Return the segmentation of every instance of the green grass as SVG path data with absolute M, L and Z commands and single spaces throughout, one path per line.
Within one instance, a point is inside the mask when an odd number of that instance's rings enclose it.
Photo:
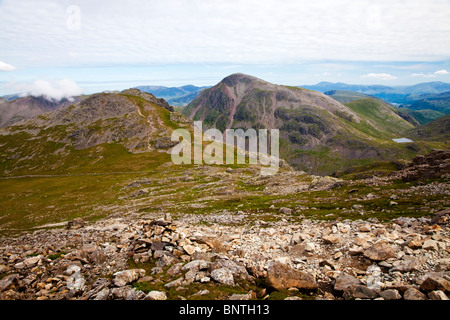
M 0 179 L 0 205 L 2 209 L 0 216 L 0 225 L 6 229 L 27 229 L 46 224 L 57 223 L 70 220 L 79 217 L 98 218 L 110 214 L 96 209 L 98 207 L 122 203 L 116 198 L 122 183 L 130 178 L 130 175 L 102 175 L 100 176 L 76 176 L 37 178 Z M 136 177 L 143 176 L 137 173 Z
M 354 123 L 354 126 L 358 128 L 359 130 L 372 136 L 385 139 L 394 138 L 403 131 L 414 127 L 413 125 L 397 115 L 394 109 L 380 101 L 375 99 L 367 98 L 353 101 L 345 105 L 358 114 L 365 121 L 359 124 Z

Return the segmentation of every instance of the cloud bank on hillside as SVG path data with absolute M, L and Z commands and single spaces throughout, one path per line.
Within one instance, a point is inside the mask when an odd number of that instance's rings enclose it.
M 69 79 L 49 80 L 38 79 L 31 83 L 10 83 L 9 86 L 20 92 L 22 96 L 30 95 L 38 97 L 38 96 L 42 96 L 49 100 L 54 100 L 58 101 L 64 98 L 70 99 L 75 96 L 82 94 L 82 90 L 77 83 Z

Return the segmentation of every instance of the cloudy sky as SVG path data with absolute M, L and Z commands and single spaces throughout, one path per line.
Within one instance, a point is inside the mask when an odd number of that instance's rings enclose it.
M 319 0 L 312 1 L 240 0 L 56 0 L 0 0 L 0 95 L 23 91 L 35 92 L 47 88 L 60 94 L 122 89 L 138 85 L 213 85 L 232 72 L 244 72 L 275 83 L 291 85 L 313 84 L 322 81 L 370 84 L 403 85 L 432 81 L 450 82 L 450 0 L 391 0 L 363 1 Z

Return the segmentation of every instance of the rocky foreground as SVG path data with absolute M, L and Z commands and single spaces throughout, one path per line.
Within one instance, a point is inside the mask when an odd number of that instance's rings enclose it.
M 0 238 L 0 299 L 36 299 L 40 300 L 87 299 L 103 300 L 114 299 L 143 300 L 188 299 L 319 299 L 449 300 L 450 287 L 450 209 L 435 213 L 433 218 L 399 218 L 388 223 L 380 223 L 375 219 L 352 221 L 348 220 L 316 221 L 305 219 L 300 223 L 293 224 L 284 219 L 274 222 L 257 221 L 251 225 L 226 225 L 214 224 L 207 226 L 197 223 L 188 217 L 174 221 L 167 214 L 164 218 L 150 215 L 144 218 L 131 215 L 123 217 L 114 216 L 89 224 L 82 220 L 71 221 L 65 229 L 48 229 L 23 234 L 17 237 Z

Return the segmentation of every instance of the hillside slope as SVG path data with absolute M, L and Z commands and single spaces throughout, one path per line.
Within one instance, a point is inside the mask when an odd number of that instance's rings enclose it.
M 187 125 L 172 121 L 171 107 L 163 100 L 135 89 L 131 89 L 116 93 L 104 93 L 94 94 L 81 101 L 48 113 L 42 114 L 37 117 L 0 129 L 0 176 L 35 174 L 60 174 L 82 172 L 122 171 L 145 170 L 156 168 L 149 163 L 160 163 L 170 161 L 170 154 L 157 151 L 172 146 L 170 136 L 173 129 Z
M 31 118 L 47 112 L 53 111 L 57 109 L 71 104 L 70 100 L 64 99 L 60 101 L 51 101 L 43 97 L 28 96 L 10 100 L 0 99 L 0 127 L 4 127 L 18 122 L 22 120 Z M 80 98 L 75 99 L 80 101 Z
M 450 114 L 437 119 L 422 126 L 407 131 L 408 136 L 412 139 L 428 141 L 438 141 L 442 142 L 446 144 L 450 141 Z
M 337 101 L 345 104 L 346 103 L 356 100 L 367 98 L 375 98 L 372 96 L 361 93 L 351 91 L 337 90 L 330 90 L 332 91 L 327 91 L 323 93 Z

